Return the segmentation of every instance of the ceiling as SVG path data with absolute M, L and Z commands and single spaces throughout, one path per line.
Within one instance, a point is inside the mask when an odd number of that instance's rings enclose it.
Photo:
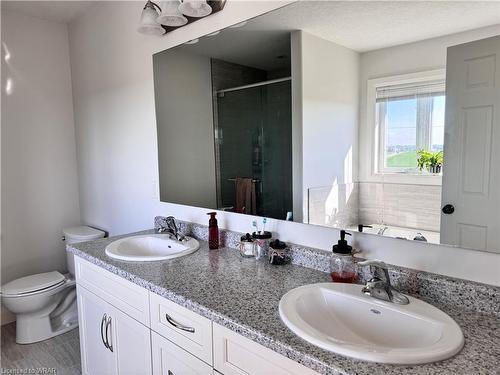
M 99 1 L 1 1 L 1 8 L 6 10 L 15 11 L 34 17 L 50 21 L 61 23 L 67 23 L 69 22 L 81 14 L 88 8 Z
M 500 1 L 302 1 L 280 9 L 271 13 L 272 17 L 263 19 L 270 27 L 285 28 L 292 30 L 300 29 L 360 52 L 378 49 L 475 29 L 500 23 Z
M 500 33 L 500 1 L 300 1 L 250 20 L 244 27 L 223 29 L 218 35 L 202 37 L 197 44 L 180 46 L 179 49 L 232 62 L 267 70 L 279 68 L 285 61 L 276 58 L 281 55 L 290 55 L 290 47 L 289 36 L 291 31 L 302 30 L 359 52 L 364 52 L 418 41 L 498 24 L 498 33 Z

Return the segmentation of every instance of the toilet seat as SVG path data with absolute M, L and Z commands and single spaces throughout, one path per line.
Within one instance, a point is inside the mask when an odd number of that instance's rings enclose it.
M 64 275 L 56 271 L 41 273 L 28 276 L 14 280 L 2 286 L 1 295 L 4 297 L 18 297 L 32 295 L 49 291 L 58 287 L 65 283 L 66 279 Z

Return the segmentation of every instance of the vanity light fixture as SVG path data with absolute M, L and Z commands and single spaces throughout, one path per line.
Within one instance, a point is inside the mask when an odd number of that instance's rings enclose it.
M 163 1 L 161 4 L 161 8 L 162 10 L 160 16 L 155 20 L 160 24 L 168 26 L 177 27 L 187 24 L 188 20 L 179 10 L 179 0 L 170 0 L 168 1 Z
M 187 16 L 192 17 L 198 18 L 207 16 L 212 13 L 212 9 L 205 0 L 183 0 L 179 7 L 180 12 Z
M 221 11 L 225 7 L 226 0 L 166 0 L 161 3 L 161 7 L 150 0 L 148 0 L 144 7 L 141 15 L 140 24 L 138 28 L 138 32 L 149 35 L 162 35 L 185 25 L 196 21 L 211 14 Z
M 141 33 L 149 35 L 161 35 L 165 32 L 163 28 L 157 21 L 159 15 L 157 9 L 161 12 L 161 8 L 156 4 L 148 0 L 144 7 L 142 11 L 140 20 L 140 24 L 137 30 Z

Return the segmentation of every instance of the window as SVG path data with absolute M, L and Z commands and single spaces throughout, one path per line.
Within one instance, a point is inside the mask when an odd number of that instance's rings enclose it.
M 444 79 L 437 80 L 412 82 L 379 86 L 375 88 L 375 106 L 376 126 L 378 130 L 378 173 L 409 173 L 416 174 L 421 173 L 417 166 L 417 153 L 420 149 L 434 152 L 443 151 L 444 133 L 445 85 Z

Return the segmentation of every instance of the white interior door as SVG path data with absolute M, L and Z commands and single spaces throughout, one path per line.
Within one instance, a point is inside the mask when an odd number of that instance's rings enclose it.
M 114 355 L 106 345 L 105 330 L 107 319 L 112 307 L 92 293 L 78 285 L 77 288 L 78 304 L 79 326 L 81 354 L 82 370 L 82 375 L 112 375 L 117 373 L 116 360 Z
M 445 136 L 442 200 L 443 211 L 441 218 L 441 243 L 451 244 L 466 248 L 470 248 L 487 251 L 500 252 L 500 36 L 497 36 L 448 48 L 447 59 Z

